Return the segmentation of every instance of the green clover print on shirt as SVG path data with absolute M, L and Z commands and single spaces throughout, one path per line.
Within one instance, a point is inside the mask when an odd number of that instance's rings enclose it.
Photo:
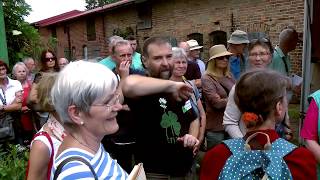
M 167 142 L 172 144 L 176 143 L 176 139 L 180 134 L 181 126 L 179 122 L 178 123 L 178 118 L 176 114 L 171 111 L 166 112 L 165 109 L 167 108 L 166 103 L 167 102 L 164 98 L 160 98 L 159 100 L 160 104 L 160 108 L 161 106 L 164 110 L 164 112 L 162 116 L 162 119 L 160 123 L 161 127 L 166 129 L 166 134 Z M 168 128 L 170 128 L 171 131 L 168 135 Z M 171 134 L 171 136 L 169 135 L 170 134 Z

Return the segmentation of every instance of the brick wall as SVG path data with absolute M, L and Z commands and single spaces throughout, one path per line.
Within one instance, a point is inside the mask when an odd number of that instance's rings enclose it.
M 281 30 L 287 26 L 292 26 L 301 34 L 303 30 L 303 7 L 304 3 L 303 0 L 226 0 L 222 1 L 218 0 L 158 0 L 152 1 L 152 29 L 137 30 L 138 15 L 137 8 L 139 4 L 122 7 L 111 10 L 102 14 L 95 14 L 96 18 L 96 41 L 92 41 L 88 42 L 86 36 L 86 22 L 84 17 L 73 22 L 67 22 L 70 28 L 71 40 L 71 44 L 76 47 L 76 57 L 81 59 L 83 55 L 82 50 L 83 45 L 87 45 L 88 51 L 92 52 L 93 49 L 98 47 L 100 56 L 103 57 L 107 55 L 107 48 L 105 44 L 105 38 L 111 36 L 116 28 L 122 30 L 130 26 L 133 29 L 138 39 L 138 44 L 142 45 L 144 38 L 156 35 L 162 35 L 176 37 L 177 41 L 187 40 L 187 35 L 194 33 L 201 33 L 203 36 L 203 42 L 204 46 L 203 55 L 204 60 L 208 57 L 208 50 L 212 45 L 209 34 L 214 31 L 223 31 L 227 33 L 227 37 L 229 37 L 233 29 L 241 29 L 249 33 L 262 32 L 268 35 L 275 46 L 278 42 L 278 36 Z M 301 74 L 302 43 L 299 43 L 296 50 L 291 52 L 293 72 Z M 67 47 L 67 39 L 65 35 L 61 33 L 63 24 L 57 27 L 57 34 L 59 41 L 58 54 L 63 55 L 61 49 Z

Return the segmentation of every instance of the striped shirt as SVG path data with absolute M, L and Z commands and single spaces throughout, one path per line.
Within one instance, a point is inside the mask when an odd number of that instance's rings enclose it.
M 69 157 L 75 156 L 79 156 L 83 158 L 90 163 L 96 173 L 98 179 L 123 180 L 127 179 L 128 175 L 120 166 L 117 161 L 112 159 L 109 154 L 103 147 L 100 143 L 100 147 L 97 153 L 94 155 L 84 150 L 77 148 L 70 148 L 62 152 L 54 161 L 53 167 L 51 173 L 51 179 L 53 179 L 55 170 L 60 163 L 65 159 Z M 57 179 L 58 180 L 64 180 L 85 179 L 94 179 L 93 175 L 88 166 L 83 163 L 79 161 L 71 161 L 66 164 L 63 168 Z

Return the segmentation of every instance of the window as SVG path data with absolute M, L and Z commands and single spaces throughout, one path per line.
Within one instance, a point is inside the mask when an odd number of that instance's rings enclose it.
M 64 57 L 65 57 L 70 60 L 71 58 L 71 53 L 69 48 L 67 47 L 65 47 L 64 50 Z
M 227 48 L 227 33 L 223 31 L 214 31 L 209 34 L 210 38 L 210 44 L 211 46 L 221 44 L 225 45 Z
M 51 33 L 53 38 L 56 38 L 57 36 L 57 34 L 56 27 L 51 27 Z
M 137 29 L 139 30 L 152 28 L 152 7 L 150 2 L 148 1 L 147 1 L 137 4 L 138 19 L 137 24 Z
M 86 22 L 87 30 L 87 40 L 90 41 L 95 41 L 96 39 L 95 23 L 95 19 L 93 18 L 89 18 L 89 20 L 88 18 Z
M 194 33 L 187 35 L 187 37 L 189 40 L 193 39 L 197 41 L 200 46 L 203 46 L 203 34 L 199 33 Z M 200 51 L 203 52 L 203 48 L 201 48 Z
M 175 37 L 169 36 L 167 38 L 172 47 L 177 47 L 177 41 Z

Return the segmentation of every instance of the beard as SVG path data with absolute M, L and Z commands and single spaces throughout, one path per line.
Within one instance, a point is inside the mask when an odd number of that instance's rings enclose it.
M 165 71 L 160 72 L 159 77 L 159 78 L 164 79 L 169 79 L 171 76 L 171 71 L 169 70 Z

